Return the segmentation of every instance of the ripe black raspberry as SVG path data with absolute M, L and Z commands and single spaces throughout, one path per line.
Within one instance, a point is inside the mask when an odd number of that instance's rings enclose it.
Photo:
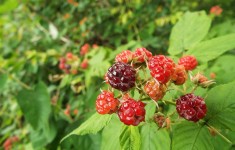
M 135 70 L 131 65 L 120 62 L 116 62 L 115 64 L 108 69 L 107 76 L 109 84 L 114 88 L 120 90 L 124 92 L 129 90 L 131 88 L 135 86 L 136 75 L 136 71 Z
M 191 93 L 192 94 L 188 94 L 181 96 L 178 100 L 177 98 L 176 104 L 176 108 L 179 115 L 187 120 L 196 122 L 201 119 L 205 117 L 207 110 L 206 103 L 205 105 L 204 99 Z
M 145 108 L 144 110 L 145 104 L 143 102 L 139 101 L 135 101 L 135 100 L 131 98 L 127 98 L 129 99 L 122 103 L 118 111 L 118 115 L 120 119 L 124 124 L 129 125 L 137 126 L 139 123 L 145 120 Z

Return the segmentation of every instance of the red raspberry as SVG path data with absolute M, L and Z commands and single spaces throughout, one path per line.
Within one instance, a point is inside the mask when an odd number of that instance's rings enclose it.
M 124 63 L 120 62 L 116 62 L 115 64 L 108 69 L 107 76 L 109 84 L 114 88 L 120 90 L 124 92 L 129 90 L 131 88 L 135 86 L 136 75 L 136 71 L 135 70 L 131 65 Z
M 136 61 L 141 63 L 145 61 L 146 60 L 148 60 L 151 56 L 152 58 L 152 53 L 145 48 L 137 48 L 135 52 L 134 51 L 134 56 L 133 57 Z
M 88 60 L 86 59 L 84 59 L 81 64 L 82 65 L 80 65 L 82 69 L 86 69 L 87 68 L 89 64 L 88 65 Z
M 144 110 L 145 104 L 143 102 L 139 101 L 135 101 L 134 99 L 130 98 L 128 98 L 128 100 L 122 103 L 118 111 L 118 115 L 120 119 L 124 124 L 129 125 L 137 126 L 140 122 L 145 121 L 145 108 Z
M 214 14 L 215 16 L 219 16 L 222 12 L 223 10 L 220 6 L 216 5 L 216 6 L 211 7 L 210 12 L 210 14 Z
M 60 62 L 59 64 L 59 68 L 62 70 L 65 69 L 65 64 Z
M 148 67 L 150 70 L 150 74 L 159 82 L 163 84 L 167 83 L 170 80 L 172 73 L 173 75 L 174 69 L 175 64 L 174 64 L 173 60 L 163 55 L 157 55 L 150 58 L 148 63 Z
M 114 94 L 112 92 L 106 91 L 102 91 L 102 93 L 98 95 L 96 102 L 96 109 L 99 114 L 111 114 L 117 111 L 119 103 L 119 102 L 115 97 L 114 99 Z
M 179 115 L 187 120 L 196 122 L 201 119 L 205 117 L 207 110 L 206 103 L 205 105 L 204 99 L 198 96 L 193 95 L 195 94 L 190 93 L 182 96 L 178 99 L 177 98 L 176 105 L 176 109 Z
M 174 71 L 173 75 L 172 75 L 171 79 L 174 83 L 176 85 L 180 85 L 184 84 L 187 79 L 187 74 L 185 69 L 184 66 L 180 65 L 176 65 Z
M 128 63 L 129 62 L 133 59 L 133 54 L 130 50 L 126 50 L 122 52 L 116 56 L 115 61 L 118 62 Z
M 163 98 L 165 94 L 166 90 L 166 86 L 164 84 L 160 84 L 155 81 L 156 80 L 152 80 L 148 82 L 147 82 L 145 86 L 144 85 L 144 89 L 147 95 L 149 95 L 150 98 L 156 101 L 157 101 Z
M 73 54 L 70 52 L 69 51 L 66 55 L 66 56 L 68 59 L 72 59 L 73 58 Z
M 86 44 L 85 44 L 81 47 L 80 54 L 81 55 L 83 56 L 88 53 L 90 46 L 87 42 Z
M 191 70 L 195 69 L 198 63 L 196 58 L 193 56 L 184 56 L 180 58 L 178 62 L 179 65 L 183 65 L 187 71 L 190 70 Z
M 3 144 L 4 149 L 10 150 L 12 146 L 12 142 L 10 138 L 8 138 Z

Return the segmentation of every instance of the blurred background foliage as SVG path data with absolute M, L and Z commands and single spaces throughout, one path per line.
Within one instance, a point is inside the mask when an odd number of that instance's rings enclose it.
M 80 137 L 74 135 L 60 144 L 60 139 L 83 122 L 95 111 L 95 100 L 101 86 L 105 87 L 103 76 L 113 60 L 116 54 L 125 49 L 133 49 L 137 47 L 145 47 L 151 50 L 154 54 L 161 53 L 166 54 L 169 44 L 169 36 L 172 27 L 183 14 L 185 11 L 192 11 L 205 10 L 209 15 L 211 6 L 219 5 L 223 10 L 222 14 L 218 16 L 210 15 L 213 19 L 212 27 L 206 39 L 210 39 L 219 36 L 235 32 L 235 14 L 234 12 L 235 0 L 197 0 L 192 1 L 182 0 L 163 0 L 161 1 L 147 0 L 58 0 L 54 1 L 50 0 L 0 0 L 0 50 L 1 54 L 0 59 L 0 139 L 1 149 L 6 149 L 8 139 L 8 144 L 14 149 L 100 149 L 101 145 L 101 134 L 95 135 L 88 135 Z M 235 60 L 234 51 L 230 51 L 215 61 L 208 62 L 209 68 L 208 75 L 216 75 L 216 80 L 219 85 L 233 80 L 235 69 L 234 65 L 230 62 Z M 58 68 L 59 59 L 65 56 L 68 51 L 78 56 L 78 62 L 80 63 L 85 59 L 89 60 L 89 65 L 86 69 L 78 68 L 78 73 L 74 74 L 66 74 Z M 80 54 L 81 47 L 86 43 L 90 45 L 89 51 L 85 56 Z

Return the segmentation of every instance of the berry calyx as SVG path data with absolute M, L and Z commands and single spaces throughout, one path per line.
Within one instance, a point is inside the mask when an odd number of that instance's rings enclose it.
M 145 114 L 146 112 L 144 106 L 145 108 L 145 104 L 143 102 L 139 101 L 135 101 L 135 100 L 131 98 L 127 98 L 129 99 L 122 103 L 118 111 L 118 115 L 120 119 L 123 123 L 127 125 L 131 125 L 135 126 L 139 125 L 140 122 L 145 121 Z
M 151 57 L 149 60 L 148 65 L 150 72 L 150 73 L 152 76 L 154 78 L 159 82 L 163 84 L 167 83 L 170 80 L 172 73 L 173 75 L 174 69 L 175 64 L 174 64 L 173 60 L 163 55 L 158 55 Z
M 193 95 L 195 94 L 190 93 L 182 96 L 178 99 L 177 98 L 176 105 L 176 109 L 179 115 L 187 120 L 191 121 L 196 122 L 205 117 L 207 110 L 207 108 L 203 98 L 198 96 Z
M 133 58 L 133 54 L 130 50 L 126 50 L 122 52 L 117 55 L 115 59 L 115 62 L 121 62 L 126 63 L 130 62 Z
M 193 70 L 197 67 L 198 63 L 196 58 L 193 56 L 191 56 L 187 55 L 189 56 L 184 56 L 179 59 L 178 63 L 179 65 L 183 65 L 187 71 L 189 70 Z
M 96 102 L 96 109 L 99 114 L 111 114 L 117 111 L 119 103 L 118 99 L 114 98 L 114 94 L 112 92 L 106 91 L 102 91 L 102 93 L 98 95 Z
M 131 88 L 135 86 L 136 75 L 136 71 L 135 70 L 131 65 L 125 63 L 119 62 L 117 62 L 114 64 L 108 69 L 107 76 L 109 84 L 114 88 L 124 92 L 129 90 Z
M 158 83 L 153 79 L 149 81 L 148 81 L 144 87 L 144 90 L 147 95 L 149 95 L 150 98 L 156 101 L 157 101 L 163 98 L 167 89 L 165 85 L 164 84 L 160 84 Z
M 146 61 L 144 60 L 148 60 L 151 56 L 152 58 L 152 53 L 145 48 L 137 48 L 135 52 L 134 53 L 134 57 L 133 55 L 134 60 L 137 60 L 135 61 L 141 63 Z
M 200 86 L 204 88 L 208 87 L 213 84 L 216 83 L 212 80 L 208 80 L 208 78 L 202 74 L 201 73 L 197 73 L 196 75 L 191 78 L 192 82 L 195 84 Z
M 184 84 L 187 79 L 187 73 L 184 67 L 185 66 L 180 65 L 176 65 L 174 71 L 173 75 L 172 75 L 171 79 L 175 85 L 180 85 Z

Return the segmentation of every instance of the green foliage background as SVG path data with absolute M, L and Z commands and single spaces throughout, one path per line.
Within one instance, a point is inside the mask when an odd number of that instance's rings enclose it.
M 194 149 L 198 147 L 203 150 L 210 149 L 233 149 L 235 141 L 234 132 L 234 97 L 234 77 L 235 69 L 234 64 L 235 58 L 234 54 L 235 42 L 235 15 L 234 11 L 235 1 L 231 0 L 224 1 L 220 0 L 202 0 L 198 1 L 174 0 L 155 1 L 151 0 L 82 0 L 78 1 L 72 0 L 1 0 L 0 5 L 0 120 L 0 148 L 7 138 L 16 135 L 21 140 L 13 145 L 13 149 L 67 149 L 96 150 L 127 149 L 129 141 L 134 141 L 129 149 Z M 170 135 L 164 130 L 157 130 L 156 124 L 149 122 L 140 128 L 128 127 L 123 127 L 115 115 L 102 117 L 95 113 L 95 101 L 101 87 L 107 88 L 103 81 L 103 77 L 107 69 L 111 65 L 116 54 L 126 49 L 133 50 L 138 47 L 145 47 L 149 49 L 155 54 L 170 54 L 176 61 L 182 52 L 197 56 L 200 63 L 199 70 L 203 70 L 208 77 L 212 72 L 216 74 L 216 85 L 206 93 L 199 89 L 198 94 L 206 96 L 210 111 L 207 116 L 208 124 L 220 129 L 221 133 L 232 142 L 228 144 L 219 136 L 212 137 L 205 126 L 198 126 L 188 122 L 172 127 L 177 131 Z M 81 46 L 86 43 L 99 45 L 98 49 L 91 49 L 86 57 L 89 58 L 89 68 L 85 70 L 80 69 L 77 75 L 65 75 L 58 67 L 59 58 L 63 56 L 68 52 L 72 52 L 82 58 L 79 54 Z M 223 9 L 222 15 L 216 17 L 208 14 L 213 5 L 220 5 Z M 61 139 L 72 132 L 83 136 L 72 135 L 60 143 Z M 64 112 L 67 105 L 71 106 L 70 111 L 71 115 L 67 116 Z M 149 119 L 155 111 L 148 105 Z M 200 18 L 197 13 L 191 14 L 190 12 L 200 11 Z M 73 114 L 74 109 L 78 109 L 78 115 Z M 80 128 L 76 128 L 89 118 Z M 188 135 L 198 135 L 198 139 Z M 194 26 L 188 26 L 189 22 Z M 217 115 L 217 112 L 225 112 Z M 176 93 L 175 98 L 180 95 Z M 181 139 L 188 139 L 187 142 Z M 57 76 L 61 80 L 56 80 Z M 194 146 L 190 145 L 194 141 Z M 102 129 L 102 132 L 97 132 Z

